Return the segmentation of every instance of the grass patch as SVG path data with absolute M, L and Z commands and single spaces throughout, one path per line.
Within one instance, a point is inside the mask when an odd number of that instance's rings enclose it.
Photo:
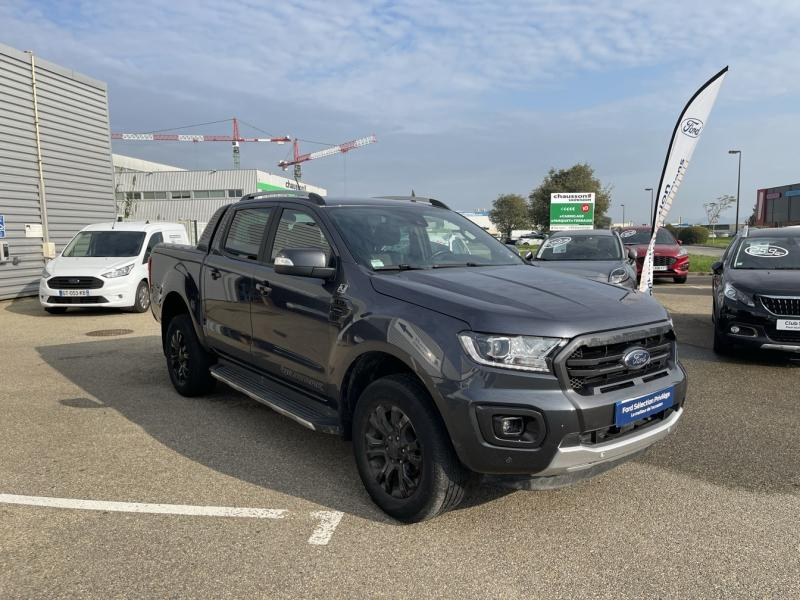
M 709 238 L 703 245 L 716 247 L 723 248 L 727 248 L 730 244 L 733 238 Z
M 700 255 L 693 255 L 690 256 L 690 267 L 689 272 L 696 273 L 704 272 L 705 273 L 711 272 L 711 265 L 715 262 L 719 261 L 720 257 L 715 257 Z

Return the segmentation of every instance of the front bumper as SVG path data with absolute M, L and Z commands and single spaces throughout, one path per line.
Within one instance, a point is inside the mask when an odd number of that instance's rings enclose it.
M 44 278 L 40 280 L 38 299 L 43 307 L 86 307 L 90 306 L 116 308 L 126 308 L 134 305 L 139 281 L 134 277 L 127 276 L 104 281 L 103 286 L 95 289 L 88 289 L 88 295 L 76 296 L 61 295 L 61 293 L 71 291 L 50 288 Z
M 622 330 L 572 340 L 556 358 L 555 375 L 517 372 L 473 365 L 473 375 L 462 381 L 444 381 L 436 388 L 441 394 L 437 401 L 459 458 L 471 470 L 485 475 L 500 476 L 551 477 L 586 472 L 600 465 L 608 466 L 642 451 L 672 431 L 681 415 L 687 391 L 686 375 L 674 352 L 663 370 L 636 378 L 634 383 L 616 390 L 613 385 L 585 395 L 571 388 L 569 380 L 563 372 L 566 359 L 560 360 L 565 351 L 569 356 L 579 343 L 596 343 L 598 338 L 621 344 L 641 335 Z M 487 413 L 494 415 L 514 415 L 516 411 L 533 411 L 543 416 L 545 432 L 538 447 L 524 447 L 520 444 L 506 443 L 487 433 Z M 618 402 L 646 396 L 669 388 L 673 389 L 673 405 L 661 412 L 628 426 L 615 426 L 615 407 Z M 669 324 L 659 324 L 644 331 L 669 331 Z
M 792 317 L 783 317 L 772 314 L 767 311 L 756 301 L 756 307 L 749 307 L 725 297 L 722 308 L 718 316 L 717 329 L 732 344 L 756 349 L 775 350 L 796 353 L 800 353 L 800 332 L 777 330 L 777 323 L 779 319 L 792 319 Z M 731 328 L 738 329 L 737 333 L 732 333 Z
M 668 262 L 671 258 L 675 258 L 675 263 L 664 265 L 664 270 L 657 270 L 661 267 L 656 266 L 653 273 L 655 279 L 665 277 L 671 278 L 678 277 L 684 277 L 688 275 L 690 264 L 690 259 L 688 255 L 678 257 L 663 257 L 663 260 L 658 262 Z M 640 257 L 637 261 L 637 277 L 641 277 L 644 257 Z

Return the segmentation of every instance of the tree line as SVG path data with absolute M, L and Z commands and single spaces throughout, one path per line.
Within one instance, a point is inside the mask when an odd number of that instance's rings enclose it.
M 530 192 L 527 199 L 517 194 L 501 194 L 494 202 L 488 218 L 507 239 L 513 230 L 536 228 L 545 231 L 549 230 L 550 220 L 550 198 L 552 193 L 595 193 L 595 225 L 599 228 L 609 228 L 612 220 L 606 214 L 610 206 L 612 186 L 608 185 L 604 186 L 594 174 L 594 170 L 588 163 L 581 163 L 566 169 L 551 168 L 541 184 Z

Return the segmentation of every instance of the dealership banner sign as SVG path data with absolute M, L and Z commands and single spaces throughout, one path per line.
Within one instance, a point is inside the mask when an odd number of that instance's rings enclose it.
M 550 216 L 550 230 L 555 231 L 589 229 L 594 229 L 595 193 L 551 193 Z
M 691 98 L 681 113 L 675 126 L 666 157 L 658 189 L 658 200 L 652 222 L 652 235 L 643 265 L 639 290 L 652 293 L 653 279 L 653 262 L 656 234 L 663 225 L 671 207 L 678 188 L 683 178 L 699 138 L 704 128 L 728 69 L 727 66 L 705 83 Z

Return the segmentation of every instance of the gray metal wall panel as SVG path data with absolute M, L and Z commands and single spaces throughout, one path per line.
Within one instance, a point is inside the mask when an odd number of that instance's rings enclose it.
M 121 191 L 172 191 L 195 190 L 243 189 L 244 193 L 256 192 L 256 170 L 219 170 L 217 171 L 168 171 L 148 173 L 119 172 L 115 174 L 116 188 Z
M 113 170 L 108 123 L 107 93 L 105 84 L 36 57 L 37 98 L 39 107 L 41 144 L 47 199 L 50 240 L 59 252 L 75 233 L 90 223 L 114 220 L 116 212 L 113 191 Z M 25 238 L 25 223 L 41 224 L 30 61 L 29 55 L 0 44 L 0 213 L 6 217 L 7 239 L 12 255 L 21 259 L 18 265 L 0 264 L 0 299 L 36 293 L 43 264 L 42 238 Z
M 203 223 L 207 223 L 216 211 L 223 206 L 239 201 L 233 198 L 220 198 L 215 199 L 169 200 L 143 200 L 135 202 L 132 209 L 131 221 L 140 221 L 144 220 L 176 222 L 189 221 L 197 221 Z

